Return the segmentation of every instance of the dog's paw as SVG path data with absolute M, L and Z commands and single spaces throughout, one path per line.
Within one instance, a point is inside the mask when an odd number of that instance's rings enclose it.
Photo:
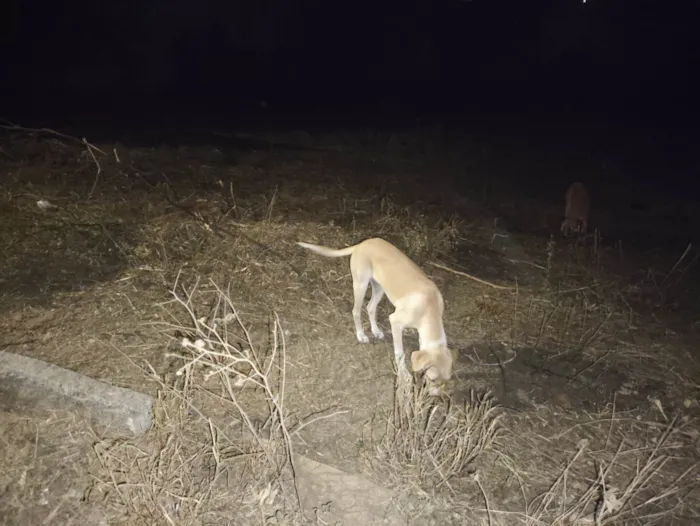
M 377 327 L 376 331 L 374 328 L 372 331 L 373 335 L 378 339 L 383 340 L 385 336 L 383 332 L 379 329 Z
M 370 342 L 368 341 L 370 341 L 367 335 L 363 332 L 358 332 L 357 335 L 358 342 L 361 343 L 365 344 Z
M 412 379 L 412 375 L 405 364 L 406 363 L 402 361 L 397 364 L 397 374 L 400 380 L 407 381 L 411 381 Z

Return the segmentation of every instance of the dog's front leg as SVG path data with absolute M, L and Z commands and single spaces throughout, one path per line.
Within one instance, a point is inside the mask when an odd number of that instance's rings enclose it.
M 402 312 L 396 311 L 389 316 L 392 331 L 395 359 L 398 372 L 400 376 L 409 374 L 406 364 L 405 365 L 404 352 L 402 338 L 402 333 L 405 326 L 404 320 L 402 318 Z

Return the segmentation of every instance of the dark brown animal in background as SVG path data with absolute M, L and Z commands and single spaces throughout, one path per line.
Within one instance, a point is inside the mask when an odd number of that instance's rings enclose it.
M 587 229 L 590 210 L 590 196 L 587 190 L 583 184 L 579 182 L 574 182 L 568 189 L 565 195 L 565 207 L 564 220 L 561 225 L 561 231 L 566 237 L 572 231 L 579 235 L 585 235 Z

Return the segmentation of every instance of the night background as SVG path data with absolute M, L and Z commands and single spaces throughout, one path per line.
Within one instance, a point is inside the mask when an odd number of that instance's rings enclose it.
M 157 124 L 157 116 L 172 115 L 204 121 L 210 117 L 231 126 L 246 117 L 249 126 L 261 100 L 266 100 L 272 123 L 284 116 L 297 127 L 322 125 L 341 129 L 356 122 L 368 126 L 383 118 L 396 123 L 412 123 L 416 119 L 441 122 L 476 132 L 492 123 L 495 131 L 547 122 L 540 130 L 591 137 L 612 128 L 621 132 L 669 130 L 681 135 L 696 130 L 699 39 L 697 2 L 536 1 L 466 1 L 368 2 L 343 3 L 279 1 L 244 2 L 184 1 L 121 2 L 17 3 L 4 7 L 2 45 L 12 56 L 4 65 L 3 106 L 7 117 L 62 120 L 87 118 L 131 122 L 137 117 Z M 591 129 L 578 125 L 593 121 L 598 126 Z
M 574 524 L 699 524 L 700 310 L 697 234 L 700 223 L 700 3 L 696 0 L 477 0 L 357 1 L 75 0 L 71 2 L 8 2 L 0 10 L 0 315 L 0 524 L 462 524 L 517 525 Z M 398 245 L 436 283 L 445 299 L 444 326 L 456 365 L 442 397 L 402 404 L 394 375 L 389 301 L 380 304 L 378 321 L 387 336 L 359 344 L 352 326 L 352 287 L 347 258 L 327 259 L 302 250 L 295 240 L 341 248 L 378 236 Z M 4 377 L 10 352 L 153 398 L 155 419 L 145 436 L 112 442 L 100 427 L 104 411 L 91 413 L 90 429 L 50 404 L 48 417 L 30 396 Z M 566 189 L 577 180 L 587 186 L 592 203 L 586 236 L 565 236 L 561 230 Z M 304 458 L 373 481 L 324 484 L 319 466 L 304 467 Z M 420 427 L 427 410 L 441 422 L 440 433 Z M 414 331 L 403 334 L 407 354 L 419 348 Z

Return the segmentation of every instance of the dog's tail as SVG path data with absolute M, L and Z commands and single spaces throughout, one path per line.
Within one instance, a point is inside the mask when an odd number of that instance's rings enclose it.
M 297 242 L 298 245 L 309 250 L 326 257 L 341 257 L 351 255 L 354 251 L 357 245 L 341 249 L 333 249 L 328 247 L 302 242 Z

